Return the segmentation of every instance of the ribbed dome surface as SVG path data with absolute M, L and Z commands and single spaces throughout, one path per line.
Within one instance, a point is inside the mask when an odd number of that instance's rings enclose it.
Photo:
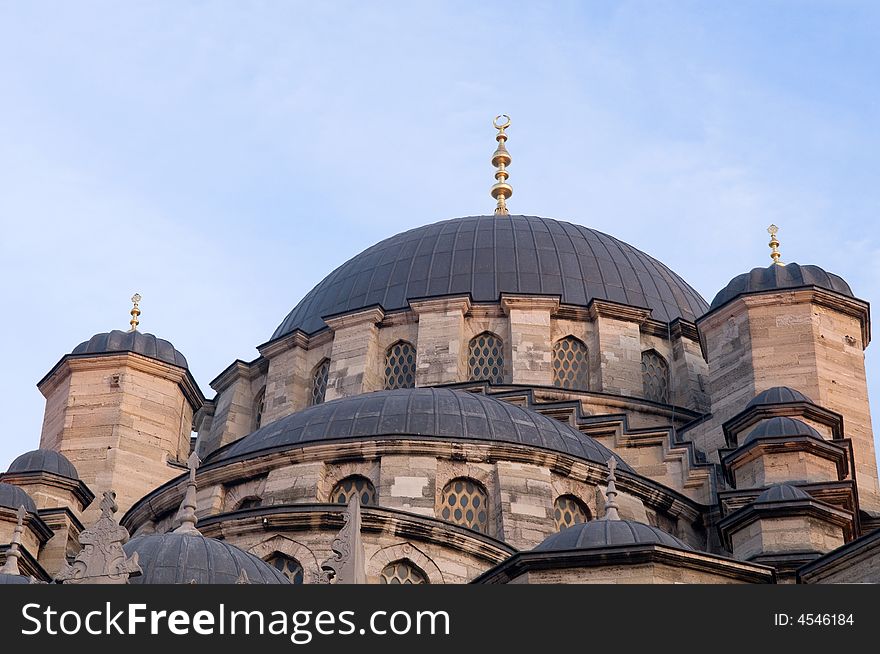
M 799 420 L 787 417 L 774 417 L 763 421 L 749 433 L 742 443 L 747 444 L 759 438 L 772 437 L 809 436 L 822 440 L 821 434 L 813 427 Z
M 708 309 L 706 302 L 692 287 L 659 261 L 614 237 L 579 225 L 533 216 L 475 216 L 444 221 L 416 228 L 381 241 L 334 270 L 299 302 L 273 334 L 273 339 L 298 330 L 311 334 L 325 328 L 322 318 L 376 305 L 390 311 L 406 308 L 410 299 L 468 293 L 475 302 L 497 302 L 502 293 L 561 296 L 562 303 L 584 306 L 595 298 L 651 309 L 653 318 L 667 322 L 679 317 L 692 321 Z
M 854 297 L 848 283 L 837 275 L 830 273 L 815 265 L 800 265 L 796 263 L 783 265 L 772 265 L 766 268 L 754 268 L 750 272 L 736 276 L 716 295 L 711 304 L 711 309 L 715 309 L 742 294 L 774 290 L 813 286 L 837 292 L 850 297 Z
M 62 454 L 53 450 L 37 449 L 18 456 L 10 465 L 7 472 L 12 473 L 50 472 L 74 480 L 79 480 L 77 471 L 72 463 Z
M 3 482 L 0 482 L 0 506 L 17 511 L 19 507 L 23 505 L 28 512 L 35 513 L 37 509 L 34 501 L 27 492 L 15 485 Z
M 126 352 L 131 352 L 139 354 L 184 368 L 188 367 L 186 359 L 169 341 L 159 338 L 152 334 L 135 331 L 126 331 L 114 330 L 107 333 L 100 333 L 95 335 L 90 339 L 80 344 L 71 353 L 75 355 L 100 354 Z
M 314 406 L 275 421 L 212 455 L 207 461 L 212 462 L 328 441 L 397 437 L 442 440 L 468 440 L 505 442 L 561 452 L 604 465 L 613 455 L 618 461 L 618 467 L 632 472 L 628 465 L 599 442 L 566 424 L 530 410 L 483 395 L 443 388 L 419 388 L 374 392 L 340 399 Z
M 138 562 L 144 574 L 130 578 L 130 583 L 155 584 L 236 584 L 243 569 L 252 584 L 285 584 L 290 582 L 282 573 L 258 558 L 226 542 L 196 534 L 186 534 L 172 533 L 137 536 L 123 546 L 127 555 L 138 553 Z
M 746 408 L 751 408 L 755 406 L 769 404 L 778 404 L 794 402 L 813 402 L 810 398 L 798 391 L 789 387 L 783 386 L 778 386 L 767 389 L 756 395 L 746 406 Z
M 574 525 L 551 535 L 536 547 L 534 551 L 554 551 L 601 548 L 611 546 L 618 546 L 648 544 L 655 544 L 682 549 L 692 550 L 688 544 L 656 527 L 630 520 L 595 520 Z
M 805 499 L 811 499 L 810 495 L 804 491 L 794 486 L 788 484 L 782 483 L 770 487 L 761 493 L 754 502 L 759 503 L 778 502 Z

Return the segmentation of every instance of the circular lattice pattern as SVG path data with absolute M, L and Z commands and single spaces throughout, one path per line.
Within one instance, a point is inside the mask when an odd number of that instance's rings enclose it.
M 337 483 L 330 496 L 330 502 L 340 504 L 347 505 L 353 496 L 359 496 L 361 506 L 377 506 L 377 499 L 375 487 L 368 478 L 358 475 L 354 475 L 346 478 Z
M 573 337 L 566 337 L 556 342 L 553 347 L 553 357 L 554 385 L 557 387 L 578 390 L 589 390 L 589 372 L 587 350 L 586 345 L 581 341 Z
M 324 359 L 316 368 L 313 375 L 311 398 L 311 404 L 316 405 L 324 402 L 328 379 L 330 363 L 329 359 Z
M 401 388 L 415 388 L 416 360 L 416 351 L 414 346 L 410 343 L 402 341 L 393 345 L 386 353 L 385 378 L 385 389 L 389 390 Z
M 668 366 L 665 360 L 656 352 L 651 349 L 642 353 L 641 362 L 643 381 L 643 391 L 646 399 L 663 403 L 668 403 Z
M 469 346 L 469 379 L 473 381 L 486 380 L 492 383 L 499 384 L 503 383 L 503 343 L 501 339 L 493 334 L 483 333 L 471 339 Z
M 557 498 L 554 504 L 554 517 L 558 531 L 577 524 L 588 522 L 589 518 L 589 511 L 585 504 L 575 497 L 571 495 L 564 495 Z
M 461 478 L 452 481 L 443 489 L 441 515 L 444 520 L 473 529 L 482 533 L 487 533 L 488 521 L 488 507 L 487 496 L 481 485 L 471 479 Z
M 292 584 L 302 584 L 304 573 L 302 565 L 293 558 L 277 552 L 266 561 L 277 569 L 289 579 Z
M 411 585 L 420 584 L 428 584 L 429 582 L 425 573 L 416 566 L 407 560 L 398 560 L 387 565 L 380 573 L 380 583 L 383 584 Z

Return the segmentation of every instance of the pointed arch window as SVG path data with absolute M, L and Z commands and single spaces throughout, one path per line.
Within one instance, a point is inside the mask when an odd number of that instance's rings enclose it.
M 333 489 L 330 496 L 330 502 L 333 503 L 347 505 L 350 500 L 353 496 L 359 496 L 361 506 L 377 506 L 377 496 L 375 487 L 369 479 L 361 475 L 352 475 L 343 479 L 336 484 Z
M 669 403 L 668 391 L 669 381 L 668 363 L 656 350 L 651 349 L 643 352 L 641 358 L 641 364 L 643 383 L 643 392 L 646 399 L 662 403 Z
M 554 503 L 554 517 L 556 524 L 557 530 L 561 530 L 571 526 L 589 521 L 590 517 L 590 512 L 587 506 L 578 498 L 573 495 L 567 494 L 558 497 Z
M 303 584 L 304 571 L 302 565 L 294 558 L 286 555 L 279 552 L 275 552 L 268 558 L 267 563 L 277 569 L 289 579 L 292 584 Z
M 415 388 L 416 366 L 416 350 L 412 343 L 405 341 L 397 341 L 386 351 L 385 364 L 385 389 Z
M 329 374 L 330 360 L 326 357 L 317 365 L 313 371 L 312 378 L 312 384 L 310 398 L 310 404 L 315 405 L 323 403 L 325 398 Z
M 488 533 L 488 496 L 485 489 L 478 481 L 465 477 L 452 479 L 443 489 L 440 514 L 444 520 L 484 533 Z
M 574 390 L 589 390 L 589 363 L 587 346 L 580 340 L 572 336 L 568 336 L 555 342 L 553 346 L 553 360 L 554 386 Z
M 407 559 L 401 559 L 388 564 L 380 573 L 380 584 L 401 585 L 406 585 L 429 584 L 428 578 L 424 571 Z
M 501 338 L 490 332 L 484 332 L 472 338 L 469 344 L 468 357 L 469 380 L 474 381 L 486 380 L 494 384 L 503 384 L 504 359 L 503 352 L 503 342 Z

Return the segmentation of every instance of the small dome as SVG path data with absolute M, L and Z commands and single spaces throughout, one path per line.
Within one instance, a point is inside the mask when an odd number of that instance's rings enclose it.
M 769 404 L 778 404 L 794 402 L 812 402 L 812 400 L 801 392 L 786 386 L 776 386 L 763 391 L 757 395 L 746 405 L 746 409 L 751 408 L 755 406 Z
M 756 503 L 765 503 L 789 501 L 794 500 L 811 499 L 810 495 L 799 488 L 785 483 L 781 483 L 772 486 L 763 491 L 755 500 Z
M 15 511 L 17 511 L 20 506 L 24 505 L 26 510 L 31 513 L 36 513 L 37 509 L 33 499 L 29 496 L 27 492 L 15 485 L 3 482 L 0 482 L 0 506 Z
M 77 471 L 72 463 L 62 454 L 53 450 L 43 449 L 38 449 L 20 455 L 12 462 L 7 471 L 9 473 L 50 472 L 74 480 L 79 480 Z
M 817 266 L 792 263 L 784 265 L 772 265 L 766 268 L 754 268 L 749 272 L 734 277 L 723 290 L 716 295 L 711 304 L 710 311 L 726 303 L 743 294 L 782 289 L 789 289 L 813 286 L 836 292 L 850 297 L 854 296 L 847 282 L 837 275 L 829 273 Z
M 72 351 L 73 355 L 110 354 L 108 353 L 132 352 L 183 368 L 189 368 L 186 359 L 169 341 L 159 338 L 152 334 L 135 331 L 126 331 L 114 330 L 108 333 L 100 333 L 95 335 L 90 339 L 80 344 Z
M 141 584 L 236 584 L 243 570 L 252 584 L 286 584 L 290 581 L 279 571 L 258 558 L 228 543 L 199 534 L 171 533 L 153 534 L 134 537 L 123 546 L 127 556 L 138 553 L 138 562 L 143 571 L 142 575 L 130 578 L 130 583 Z
M 0 585 L 9 585 L 30 584 L 31 581 L 30 577 L 19 575 L 10 574 L 4 573 L 0 573 Z
M 799 420 L 787 417 L 774 417 L 763 421 L 747 435 L 742 444 L 744 445 L 753 441 L 759 438 L 775 437 L 808 436 L 823 440 L 821 434 L 813 427 Z
M 613 456 L 617 459 L 619 469 L 633 472 L 632 468 L 604 445 L 566 424 L 537 412 L 485 395 L 443 388 L 433 387 L 372 392 L 339 399 L 313 406 L 280 419 L 257 430 L 211 456 L 209 462 L 221 461 L 243 456 L 254 457 L 265 452 L 296 448 L 321 442 L 383 438 L 490 441 L 516 444 L 565 453 L 603 465 Z
M 680 549 L 693 550 L 686 543 L 656 527 L 630 520 L 608 520 L 600 519 L 574 525 L 551 535 L 535 548 L 534 551 L 556 551 L 586 549 L 596 549 L 611 546 L 619 546 L 649 544 L 662 545 Z

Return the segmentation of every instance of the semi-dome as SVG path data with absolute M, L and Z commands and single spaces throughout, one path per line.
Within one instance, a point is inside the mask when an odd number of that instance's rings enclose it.
M 803 436 L 813 437 L 821 440 L 822 436 L 816 429 L 800 420 L 787 417 L 774 417 L 763 421 L 748 434 L 742 444 L 744 445 L 760 438 Z
M 560 452 L 605 465 L 612 456 L 618 460 L 618 467 L 632 472 L 632 468 L 604 445 L 566 424 L 536 412 L 481 394 L 435 387 L 373 392 L 335 400 L 310 407 L 269 424 L 216 452 L 208 458 L 209 463 L 299 447 L 325 441 L 357 440 L 400 437 L 410 439 L 461 440 L 502 442 Z
M 785 386 L 777 386 L 765 390 L 755 396 L 746 406 L 747 409 L 760 405 L 773 404 L 780 404 L 796 402 L 813 402 L 810 398 L 795 389 Z
M 19 487 L 5 482 L 0 482 L 0 507 L 10 509 L 16 512 L 22 504 L 29 513 L 36 513 L 37 509 L 34 501 L 26 491 Z
M 93 336 L 87 341 L 80 344 L 72 351 L 72 355 L 90 355 L 129 352 L 135 353 L 183 368 L 189 368 L 186 359 L 169 341 L 159 338 L 152 334 L 135 331 L 128 331 L 114 330 L 107 333 L 100 333 Z
M 772 265 L 766 268 L 755 268 L 748 272 L 735 277 L 713 299 L 710 309 L 714 309 L 723 305 L 741 295 L 751 293 L 813 286 L 839 293 L 850 297 L 854 296 L 847 282 L 839 276 L 828 272 L 815 265 L 800 265 L 796 263 L 781 265 Z
M 784 483 L 780 483 L 772 486 L 763 491 L 755 500 L 756 503 L 767 503 L 789 501 L 796 500 L 811 499 L 810 495 L 796 486 Z
M 37 449 L 18 456 L 10 465 L 7 471 L 9 473 L 22 473 L 45 472 L 56 474 L 69 479 L 75 480 L 79 479 L 77 471 L 73 464 L 62 454 L 53 450 L 43 449 Z
M 654 526 L 630 520 L 610 520 L 600 519 L 574 525 L 551 535 L 536 547 L 533 551 L 560 551 L 605 548 L 603 547 L 651 544 L 660 545 L 681 549 L 692 550 L 686 543 Z
M 378 305 L 388 312 L 406 308 L 410 299 L 467 294 L 476 302 L 497 302 L 502 293 L 560 296 L 563 303 L 584 306 L 595 298 L 650 309 L 654 318 L 666 322 L 679 318 L 693 321 L 709 308 L 704 299 L 679 276 L 651 256 L 607 234 L 582 226 L 541 217 L 517 216 L 477 216 L 448 220 L 412 229 L 384 240 L 357 255 L 332 272 L 301 300 L 273 333 L 273 340 L 298 330 L 311 334 L 324 329 L 324 317 Z
M 129 579 L 130 583 L 141 584 L 234 584 L 238 582 L 243 570 L 251 584 L 285 584 L 290 582 L 282 573 L 255 556 L 225 542 L 195 533 L 173 533 L 142 535 L 133 538 L 122 547 L 129 557 L 136 553 L 143 574 Z

